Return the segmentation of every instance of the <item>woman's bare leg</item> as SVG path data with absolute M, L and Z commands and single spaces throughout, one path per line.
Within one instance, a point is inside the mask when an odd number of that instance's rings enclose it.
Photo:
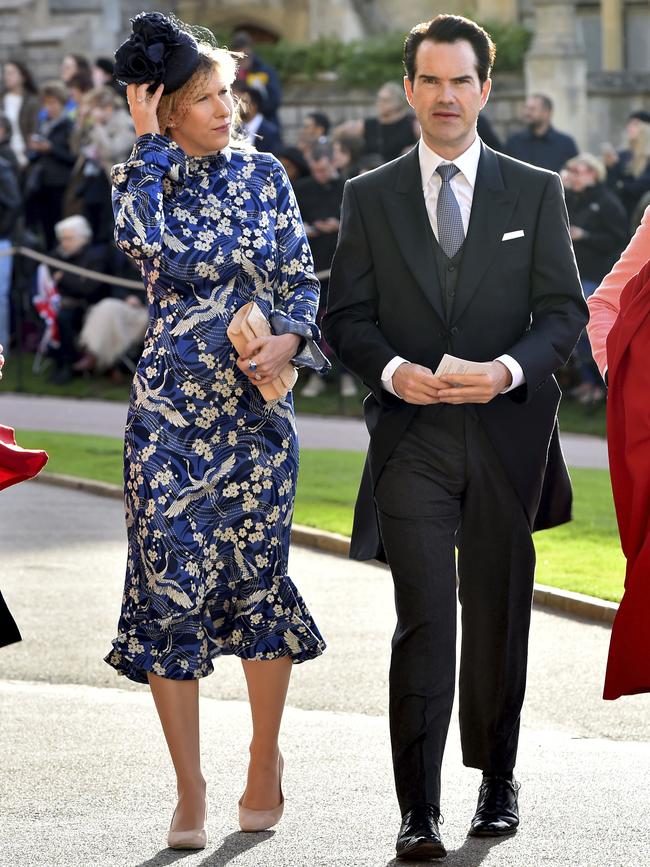
M 279 751 L 278 738 L 291 672 L 292 664 L 290 657 L 284 657 L 275 660 L 263 661 L 242 661 L 247 683 L 253 726 L 253 735 L 250 747 L 250 761 L 243 805 L 250 809 L 265 810 L 275 808 L 280 802 L 280 792 L 278 768 Z
M 171 830 L 180 831 L 202 828 L 204 824 L 206 785 L 201 769 L 199 727 L 199 685 L 197 680 L 180 681 L 165 678 L 149 673 L 148 677 L 150 686 L 177 777 L 178 803 Z

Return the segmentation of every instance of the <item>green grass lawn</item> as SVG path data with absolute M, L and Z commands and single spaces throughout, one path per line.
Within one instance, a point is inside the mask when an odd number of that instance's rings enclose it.
M 572 474 L 575 490 L 574 521 L 564 526 L 535 534 L 538 559 L 537 582 L 616 601 L 620 599 L 623 584 L 624 560 L 620 550 L 608 473 L 603 470 L 573 469 Z M 295 522 L 347 535 L 351 534 L 352 512 L 363 462 L 361 453 L 303 449 L 295 511 Z M 20 431 L 17 442 L 26 447 L 45 448 L 50 455 L 48 471 L 90 478 L 122 485 L 122 442 L 117 438 L 68 434 Z
M 15 351 L 4 369 L 3 390 L 45 395 L 127 401 L 129 394 L 131 374 L 125 373 L 123 383 L 117 384 L 106 376 L 89 376 L 77 377 L 64 386 L 54 385 L 47 380 L 49 362 L 45 361 L 42 372 L 34 373 L 32 369 L 34 356 L 28 353 L 20 358 Z M 300 413 L 354 417 L 362 417 L 362 400 L 367 390 L 360 385 L 358 396 L 353 398 L 341 398 L 336 383 L 328 382 L 326 390 L 316 398 L 304 398 L 300 393 L 308 372 L 303 371 L 298 385 L 294 392 L 295 409 Z M 592 407 L 584 407 L 565 396 L 560 407 L 560 424 L 563 431 L 605 436 L 605 403 Z

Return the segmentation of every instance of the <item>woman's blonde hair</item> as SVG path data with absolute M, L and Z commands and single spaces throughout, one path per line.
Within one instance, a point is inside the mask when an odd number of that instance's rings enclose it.
M 225 48 L 214 47 L 206 42 L 198 42 L 199 60 L 196 70 L 184 85 L 176 91 L 161 97 L 157 111 L 157 115 L 160 129 L 163 134 L 169 135 L 171 118 L 174 117 L 174 124 L 178 125 L 183 119 L 202 90 L 214 72 L 218 70 L 225 84 L 231 85 L 235 79 L 237 70 L 237 59 L 240 55 L 231 52 Z

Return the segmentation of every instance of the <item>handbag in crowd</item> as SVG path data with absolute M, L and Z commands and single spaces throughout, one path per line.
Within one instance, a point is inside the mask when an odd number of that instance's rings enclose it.
M 240 308 L 235 315 L 227 330 L 227 334 L 237 353 L 241 355 L 249 342 L 258 337 L 272 336 L 270 324 L 255 301 L 251 301 Z M 278 376 L 271 382 L 265 385 L 257 386 L 266 401 L 270 401 L 284 398 L 296 383 L 298 376 L 297 370 L 291 363 L 287 363 Z

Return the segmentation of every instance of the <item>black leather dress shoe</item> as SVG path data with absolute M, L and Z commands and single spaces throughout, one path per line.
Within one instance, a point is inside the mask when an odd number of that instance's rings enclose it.
M 484 775 L 479 791 L 477 810 L 472 820 L 469 835 L 473 836 L 488 837 L 506 836 L 515 833 L 519 824 L 518 797 L 519 785 L 514 779 L 496 775 Z
M 401 826 L 396 845 L 396 853 L 398 859 L 423 861 L 444 858 L 447 853 L 441 839 L 438 826 L 440 815 L 438 808 L 429 804 L 424 804 L 408 811 L 403 817 Z

